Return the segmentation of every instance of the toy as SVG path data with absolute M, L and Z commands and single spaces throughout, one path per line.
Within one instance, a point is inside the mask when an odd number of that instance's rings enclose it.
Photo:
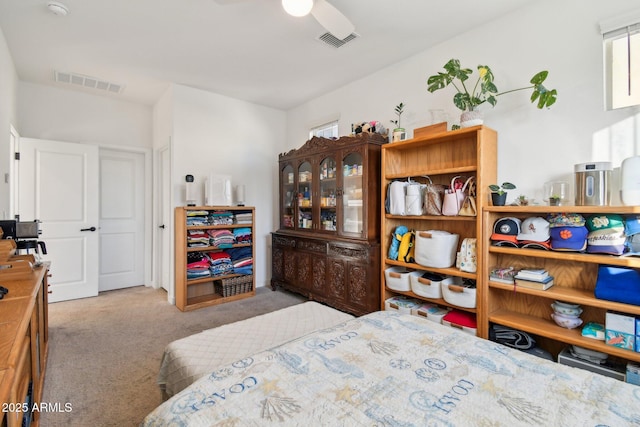
M 408 228 L 402 225 L 397 227 L 396 227 L 389 250 L 389 259 L 394 260 L 398 260 L 399 250 L 401 241 L 403 236 L 408 232 Z
M 415 232 L 412 230 L 404 234 L 401 239 L 400 244 L 398 251 L 398 260 L 405 262 L 415 262 L 415 247 L 414 243 L 415 239 Z

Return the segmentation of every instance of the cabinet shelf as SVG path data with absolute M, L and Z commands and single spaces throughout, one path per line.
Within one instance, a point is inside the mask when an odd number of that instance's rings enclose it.
M 229 248 L 224 248 L 219 247 L 215 246 L 208 246 L 204 247 L 187 247 L 187 252 L 203 252 L 218 251 L 222 251 Z M 244 244 L 233 244 L 230 248 L 232 248 L 249 247 L 253 245 L 249 243 L 248 243 Z
M 502 309 L 489 314 L 489 321 L 533 334 L 542 336 L 567 344 L 575 345 L 586 348 L 602 352 L 629 360 L 640 361 L 640 353 L 607 345 L 602 341 L 583 337 L 581 334 L 581 328 L 571 329 L 567 329 L 556 325 L 553 321 L 534 316 L 513 312 L 508 310 Z
M 243 228 L 252 227 L 252 224 L 231 224 L 227 225 L 190 225 L 186 226 L 186 230 L 199 230 L 220 229 L 228 229 Z
M 417 270 L 428 271 L 444 275 L 456 276 L 470 279 L 475 280 L 477 279 L 477 273 L 470 273 L 462 271 L 459 269 L 454 267 L 444 268 L 438 268 L 426 267 L 416 263 L 408 263 L 396 260 L 392 260 L 387 258 L 384 263 L 391 266 L 399 266 L 411 269 Z
M 631 267 L 638 266 L 638 259 L 633 257 L 618 256 L 602 254 L 593 254 L 573 252 L 547 251 L 535 249 L 527 249 L 503 247 L 489 246 L 489 252 L 514 255 L 522 257 L 526 257 L 555 260 L 572 261 L 595 264 L 605 264 Z
M 488 283 L 489 287 L 522 294 L 534 295 L 552 300 L 556 300 L 583 305 L 591 306 L 595 304 L 593 291 L 572 288 L 568 288 L 557 286 L 553 286 L 545 290 L 536 290 L 512 285 L 489 281 Z M 625 312 L 637 315 L 640 315 L 640 306 L 633 305 L 598 299 L 597 306 L 601 308 L 616 311 Z
M 477 171 L 477 167 L 474 165 L 470 165 L 470 166 L 435 169 L 424 167 L 413 168 L 408 170 L 397 173 L 386 173 L 385 178 L 390 180 L 397 179 L 405 179 L 411 177 L 422 176 L 426 175 L 430 176 L 435 175 L 459 175 L 472 174 Z
M 203 283 L 212 282 L 215 280 L 220 280 L 225 279 L 242 276 L 241 274 L 227 274 L 229 275 L 210 276 L 194 279 L 188 279 L 186 280 L 186 284 L 187 286 L 192 285 Z
M 478 218 L 471 216 L 454 216 L 432 215 L 423 215 L 419 216 L 415 215 L 399 215 L 385 214 L 385 219 L 406 220 L 414 220 L 429 221 L 427 220 L 436 221 L 444 221 L 442 220 L 451 221 L 476 222 Z
M 418 299 L 438 305 L 448 307 L 455 308 L 458 310 L 474 313 L 477 313 L 477 308 L 468 308 L 455 306 L 449 303 L 441 298 L 429 298 L 417 295 L 411 291 L 402 291 L 394 290 L 387 288 L 388 291 L 396 294 L 408 296 L 412 298 Z

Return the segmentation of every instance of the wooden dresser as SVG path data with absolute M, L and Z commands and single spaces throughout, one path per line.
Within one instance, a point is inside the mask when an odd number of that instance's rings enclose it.
M 32 267 L 30 256 L 15 256 L 2 251 L 0 246 L 0 254 L 4 253 L 0 262 L 0 285 L 10 290 L 0 301 L 0 402 L 2 410 L 0 414 L 0 426 L 22 426 L 26 416 L 31 421 L 24 424 L 38 427 L 40 412 L 32 412 L 33 405 L 41 403 L 48 348 L 48 329 L 47 288 L 48 266 Z

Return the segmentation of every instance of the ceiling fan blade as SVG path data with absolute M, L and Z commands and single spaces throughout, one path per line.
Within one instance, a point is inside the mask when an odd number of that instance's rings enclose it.
M 322 26 L 339 39 L 344 39 L 355 31 L 355 26 L 336 8 L 325 0 L 315 0 L 311 13 L 314 17 Z

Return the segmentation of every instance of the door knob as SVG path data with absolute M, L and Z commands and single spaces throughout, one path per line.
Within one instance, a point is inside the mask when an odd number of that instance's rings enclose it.
M 165 225 L 163 224 L 158 227 L 161 229 L 165 229 Z
M 84 228 L 79 231 L 85 232 L 83 231 L 89 231 L 93 232 L 96 231 L 96 227 L 94 226 L 93 226 L 89 228 Z

